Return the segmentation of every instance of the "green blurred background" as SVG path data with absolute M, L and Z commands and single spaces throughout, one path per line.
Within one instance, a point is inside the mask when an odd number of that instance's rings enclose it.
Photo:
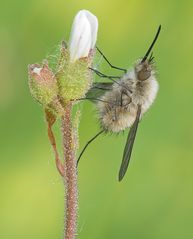
M 104 136 L 93 143 L 83 157 L 79 170 L 79 217 L 78 238 L 84 239 L 95 238 L 127 239 L 131 238 L 138 239 L 188 239 L 193 238 L 193 109 L 193 27 L 193 1 L 160 1 L 147 0 L 143 1 L 126 0 L 112 1 L 93 0 L 67 1 L 57 0 L 53 1 L 39 0 L 1 0 L 0 15 L 0 239 L 53 239 L 62 238 L 63 230 L 64 193 L 62 181 L 55 168 L 54 159 L 48 140 L 41 107 L 31 98 L 28 87 L 27 64 L 39 62 L 63 39 L 68 39 L 72 20 L 77 11 L 81 9 L 87 9 L 97 15 L 99 22 L 98 45 L 113 64 L 127 68 L 131 67 L 133 62 L 144 54 L 154 36 L 159 24 L 162 24 L 162 32 L 154 50 L 154 54 L 156 58 L 160 89 L 158 97 L 154 105 L 144 118 L 140 125 L 130 167 L 123 181 L 118 184 L 117 177 L 127 133 L 116 136 Z M 80 128 L 80 135 L 81 147 L 99 130 L 94 106 L 86 101 L 82 106 L 83 112 Z M 103 61 L 99 68 L 104 72 L 115 74 Z

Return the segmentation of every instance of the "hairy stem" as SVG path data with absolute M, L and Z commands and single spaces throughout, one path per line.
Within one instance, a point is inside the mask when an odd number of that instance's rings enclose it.
M 71 117 L 72 107 L 71 103 L 65 107 L 65 111 L 63 116 L 62 117 L 62 129 L 63 139 L 64 161 L 64 173 L 65 195 L 65 233 L 64 238 L 67 239 L 75 239 L 76 235 L 77 225 L 77 216 L 78 202 L 77 181 L 77 170 L 76 166 L 75 149 L 73 139 L 73 135 L 72 122 Z

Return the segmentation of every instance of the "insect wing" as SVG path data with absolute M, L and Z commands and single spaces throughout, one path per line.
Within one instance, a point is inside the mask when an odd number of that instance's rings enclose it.
M 103 83 L 94 83 L 91 89 L 87 92 L 86 97 L 87 98 L 98 98 L 102 97 L 105 93 L 106 91 L 111 90 L 112 90 L 112 87 L 113 83 L 109 82 L 105 82 Z M 90 101 L 93 101 L 95 103 L 97 102 L 93 100 Z
M 129 132 L 126 143 L 123 155 L 123 157 L 121 165 L 119 172 L 119 180 L 120 182 L 123 178 L 127 170 L 129 163 L 132 151 L 133 146 L 135 139 L 136 134 L 139 122 L 141 112 L 141 108 L 139 105 L 138 108 L 136 118 L 133 125 L 132 126 Z

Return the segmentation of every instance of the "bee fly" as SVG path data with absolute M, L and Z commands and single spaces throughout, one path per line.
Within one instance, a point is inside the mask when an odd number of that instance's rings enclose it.
M 89 144 L 101 134 L 107 132 L 117 133 L 126 129 L 130 128 L 126 143 L 124 150 L 122 161 L 119 173 L 119 181 L 122 180 L 127 170 L 130 159 L 135 138 L 139 122 L 144 114 L 149 108 L 155 100 L 158 89 L 158 83 L 156 79 L 155 74 L 152 49 L 159 35 L 161 29 L 160 25 L 154 39 L 148 50 L 143 58 L 138 60 L 132 69 L 129 72 L 125 69 L 113 66 L 99 49 L 97 49 L 102 56 L 112 68 L 123 71 L 125 72 L 121 77 L 113 76 L 108 76 L 95 69 L 89 68 L 101 77 L 110 79 L 113 82 L 95 83 L 84 98 L 98 103 L 96 105 L 98 111 L 100 123 L 102 130 L 89 141 L 86 144 L 77 161 L 78 163 L 83 153 Z

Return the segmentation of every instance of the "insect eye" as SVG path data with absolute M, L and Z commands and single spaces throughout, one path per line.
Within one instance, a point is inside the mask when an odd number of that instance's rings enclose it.
M 151 69 L 148 67 L 144 67 L 138 72 L 137 76 L 140 81 L 143 81 L 148 79 L 151 75 Z

